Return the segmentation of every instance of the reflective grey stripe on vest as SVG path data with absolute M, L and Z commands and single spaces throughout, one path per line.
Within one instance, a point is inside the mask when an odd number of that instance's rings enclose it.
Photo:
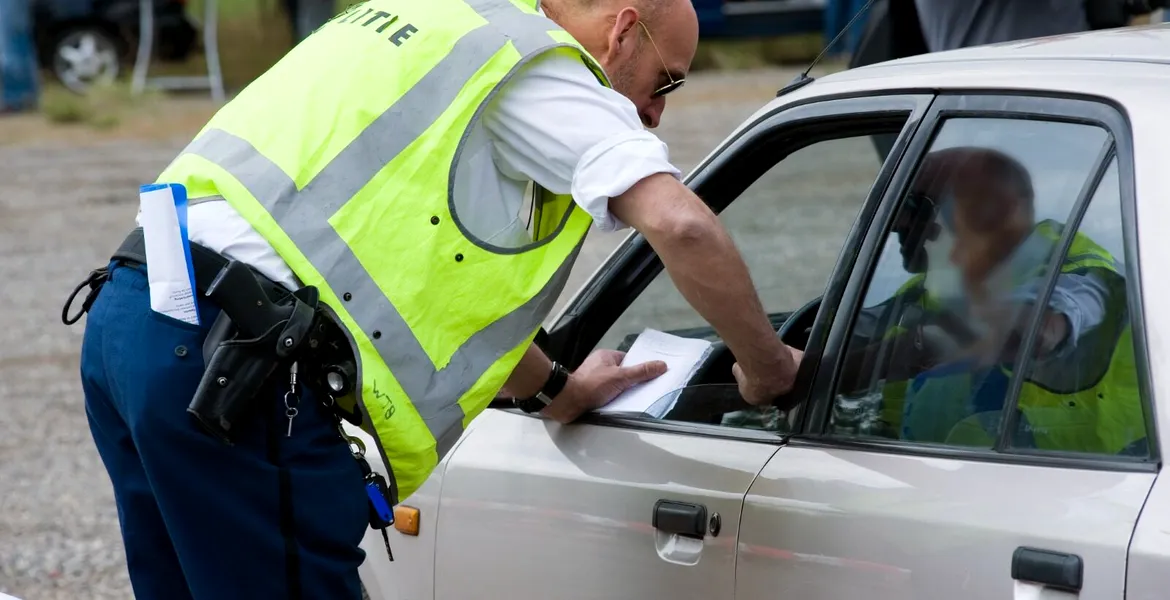
M 223 196 L 219 195 L 210 196 L 195 198 L 188 198 L 188 207 L 192 206 L 205 203 L 214 202 L 226 202 L 226 200 Z
M 549 20 L 522 11 L 506 0 L 464 0 L 490 23 L 460 38 L 449 53 L 410 90 L 366 128 L 300 191 L 291 177 L 248 142 L 223 130 L 209 129 L 182 152 L 201 156 L 225 169 L 258 200 L 339 296 L 347 292 L 353 296 L 344 306 L 389 367 L 436 440 L 440 460 L 462 433 L 463 410 L 457 402 L 502 355 L 513 349 L 538 327 L 563 289 L 580 243 L 541 291 L 521 307 L 474 334 L 454 353 L 446 367 L 438 371 L 416 336 L 327 220 L 349 199 L 355 196 L 378 172 L 431 126 L 456 99 L 463 86 L 510 39 L 522 55 L 556 43 L 548 34 Z

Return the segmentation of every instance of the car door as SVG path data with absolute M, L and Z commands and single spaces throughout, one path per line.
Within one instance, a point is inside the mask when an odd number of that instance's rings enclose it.
M 805 391 L 801 428 L 769 462 L 748 492 L 742 517 L 736 599 L 775 598 L 778 590 L 801 600 L 1050 598 L 1121 599 L 1125 593 L 1127 547 L 1159 465 L 1153 434 L 1133 224 L 1133 163 L 1126 119 L 1112 105 L 1088 99 L 956 94 L 939 95 L 903 158 L 851 271 L 837 275 L 844 287 L 837 310 L 822 310 L 809 344 L 824 344 L 823 359 Z M 1015 350 L 1000 343 L 1008 329 L 988 306 L 1020 306 L 1023 333 Z M 967 306 L 957 326 L 940 316 Z M 898 294 L 907 288 L 924 290 L 918 301 Z M 1056 346 L 1041 336 L 1066 331 Z M 921 245 L 904 242 L 922 232 Z
M 444 468 L 435 535 L 435 597 L 441 600 L 471 598 L 679 598 L 730 599 L 734 597 L 736 552 L 743 498 L 756 475 L 781 445 L 788 423 L 775 418 L 767 427 L 722 423 L 717 410 L 700 418 L 590 415 L 567 427 L 505 407 L 486 410 Z M 884 98 L 855 98 L 800 104 L 763 117 L 702 164 L 688 183 L 717 211 L 744 254 L 765 303 L 776 322 L 822 292 L 839 258 L 853 256 L 845 248 L 858 243 L 855 219 L 868 219 L 867 198 L 875 203 L 893 168 L 874 148 L 873 135 L 897 138 L 895 157 L 925 111 L 930 96 L 904 95 Z M 622 348 L 646 326 L 688 337 L 710 337 L 714 334 L 682 298 L 645 241 L 636 234 L 624 243 L 570 304 L 541 343 L 550 355 L 574 368 L 595 348 Z M 712 383 L 731 383 L 730 361 L 711 375 Z

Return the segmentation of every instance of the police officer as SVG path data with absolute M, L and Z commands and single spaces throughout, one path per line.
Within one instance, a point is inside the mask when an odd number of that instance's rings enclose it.
M 999 433 L 1008 383 L 1021 362 L 1022 337 L 1032 319 L 1052 252 L 1058 251 L 1065 227 L 1051 219 L 1036 220 L 1031 179 L 1023 164 L 996 150 L 959 148 L 940 212 L 947 229 L 955 234 L 949 258 L 960 274 L 966 302 L 965 316 L 978 326 L 978 337 L 951 366 L 923 376 L 909 387 L 903 438 L 989 447 Z M 1146 434 L 1139 400 L 1130 325 L 1127 316 L 1124 277 L 1112 255 L 1081 232 L 1075 231 L 1040 319 L 1039 329 L 1019 394 L 1017 427 L 1011 433 L 1016 445 L 1052 450 L 1112 454 L 1121 453 Z
M 1006 384 L 1032 311 L 1019 309 L 1035 303 L 1051 253 L 1057 250 L 1065 226 L 1052 220 L 1036 220 L 1031 178 L 1025 167 L 1010 156 L 991 149 L 960 147 L 928 154 L 896 224 L 906 270 L 916 274 L 887 301 L 872 309 L 867 328 L 856 339 L 874 342 L 849 358 L 854 385 L 869 385 L 868 373 L 882 373 L 882 420 L 894 428 L 902 439 L 990 447 L 998 431 Z M 1030 368 L 1019 395 L 1020 423 L 1029 432 L 1016 443 L 1046 449 L 1119 454 L 1144 436 L 1144 423 L 1137 393 L 1131 329 L 1126 312 L 1124 279 L 1110 253 L 1083 234 L 1075 232 L 1043 316 Z M 937 217 L 955 237 L 949 260 L 958 270 L 963 288 L 962 298 L 942 298 L 926 287 L 928 263 L 921 245 L 938 234 Z M 951 334 L 962 339 L 948 351 L 923 334 L 926 325 L 939 324 L 949 313 Z M 944 360 L 954 363 L 910 384 L 911 379 Z M 880 368 L 871 367 L 874 353 L 889 352 Z M 929 277 L 938 277 L 943 269 L 938 264 Z M 981 330 L 959 324 L 986 324 Z M 972 359 L 968 365 L 955 357 Z
M 697 17 L 685 0 L 428 0 L 368 0 L 333 18 L 222 108 L 158 178 L 158 184 L 180 184 L 187 196 L 200 325 L 191 325 L 151 311 L 141 230 L 130 235 L 106 268 L 92 278 L 81 371 L 93 437 L 114 485 L 133 588 L 138 598 L 359 598 L 360 541 L 372 519 L 362 464 L 337 432 L 340 413 L 370 432 L 391 474 L 385 494 L 389 504 L 413 494 L 471 421 L 501 392 L 515 397 L 522 408 L 565 423 L 664 371 L 662 362 L 621 367 L 622 353 L 598 349 L 571 373 L 532 344 L 591 225 L 607 231 L 633 226 L 654 247 L 680 291 L 722 336 L 739 361 L 733 370 L 746 401 L 764 405 L 791 388 L 800 354 L 776 339 L 741 258 L 714 214 L 682 184 L 662 142 L 644 128 L 658 125 L 668 94 L 683 84 L 697 44 Z M 316 353 L 340 339 L 353 360 L 349 369 L 327 370 Z M 251 414 L 231 408 L 255 395 Z M 239 263 L 257 274 L 241 280 Z

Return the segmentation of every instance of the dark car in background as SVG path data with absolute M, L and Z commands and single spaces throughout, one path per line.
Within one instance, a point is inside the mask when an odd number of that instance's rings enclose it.
M 33 0 L 33 25 L 38 57 L 42 65 L 52 71 L 56 78 L 73 91 L 82 93 L 95 83 L 113 81 L 124 69 L 132 66 L 136 55 L 140 26 L 140 0 Z M 186 0 L 152 0 L 155 25 L 155 58 L 166 61 L 183 61 L 197 46 L 197 30 L 186 12 Z

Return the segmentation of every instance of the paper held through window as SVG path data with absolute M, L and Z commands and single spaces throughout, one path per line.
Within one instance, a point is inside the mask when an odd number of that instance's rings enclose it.
M 669 412 L 678 396 L 675 392 L 686 385 L 712 350 L 712 342 L 705 340 L 680 337 L 652 329 L 646 329 L 636 339 L 627 352 L 621 366 L 629 366 L 657 360 L 665 362 L 668 370 L 659 377 L 626 390 L 613 401 L 597 411 L 602 413 L 641 414 L 660 419 Z
M 200 323 L 195 295 L 194 273 L 187 230 L 187 200 L 185 187 L 177 184 L 152 184 L 140 186 L 140 222 L 143 229 L 151 310 L 175 319 L 195 325 Z

